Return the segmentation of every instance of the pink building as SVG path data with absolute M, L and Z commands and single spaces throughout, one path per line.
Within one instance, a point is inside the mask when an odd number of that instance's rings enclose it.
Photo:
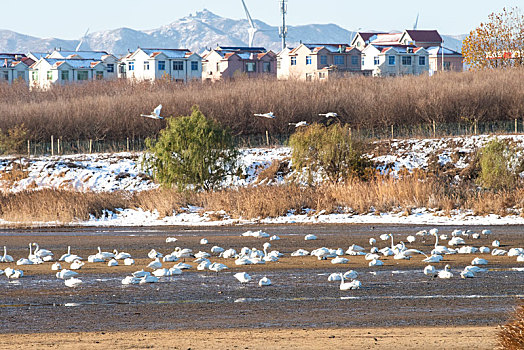
M 277 72 L 277 63 L 276 54 L 261 47 L 219 47 L 203 54 L 202 65 L 203 63 L 202 79 L 214 81 L 226 78 L 232 78 L 244 76 L 251 77 L 271 76 L 276 78 Z

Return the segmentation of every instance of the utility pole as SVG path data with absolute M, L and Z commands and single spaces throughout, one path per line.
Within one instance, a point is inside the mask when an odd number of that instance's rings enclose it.
M 287 24 L 286 26 L 287 3 L 287 0 L 278 0 L 280 1 L 280 5 L 282 17 L 282 25 L 279 29 L 279 35 L 282 39 L 282 50 L 286 48 Z

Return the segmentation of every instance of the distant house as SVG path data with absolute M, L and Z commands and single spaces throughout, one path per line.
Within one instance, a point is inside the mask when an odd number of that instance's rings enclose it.
M 202 79 L 214 81 L 226 78 L 232 78 L 243 75 L 249 77 L 272 76 L 277 77 L 277 57 L 275 53 L 262 47 L 222 47 L 218 46 L 217 48 L 209 51 L 203 55 L 203 70 Z
M 429 54 L 429 69 L 430 75 L 442 70 L 447 71 L 462 72 L 464 64 L 463 61 L 463 57 L 461 53 L 445 48 L 437 46 L 435 47 L 428 47 L 427 50 Z
M 0 82 L 12 83 L 15 81 L 22 81 L 29 82 L 29 66 L 35 62 L 24 54 L 8 53 L 0 53 Z
M 139 48 L 135 51 L 130 53 L 120 60 L 118 72 L 119 77 L 128 79 L 145 80 L 169 79 L 182 82 L 186 82 L 192 80 L 200 80 L 202 76 L 202 60 L 201 56 L 186 49 L 161 49 Z
M 31 87 L 49 88 L 54 83 L 64 84 L 74 82 L 80 82 L 94 80 L 102 80 L 107 78 L 107 67 L 101 60 L 77 59 L 41 58 L 30 67 L 29 82 Z
M 429 74 L 429 55 L 426 49 L 422 47 L 417 47 L 408 45 L 384 46 L 369 44 L 362 52 L 362 69 L 371 75 L 376 76 L 393 76 L 414 75 Z
M 114 55 L 110 54 L 105 51 L 74 51 L 56 50 L 46 56 L 46 58 L 55 59 L 66 59 L 64 60 L 79 59 L 96 61 L 100 61 L 105 64 L 106 68 L 106 73 L 103 78 L 106 79 L 117 78 L 117 67 L 118 59 Z
M 301 44 L 292 50 L 285 49 L 278 54 L 278 62 L 277 67 L 280 67 L 278 74 L 279 79 L 321 80 L 327 79 L 347 73 L 361 73 L 361 53 L 358 49 L 347 44 Z
M 446 70 L 458 71 L 459 72 L 463 70 L 463 58 L 461 53 L 443 47 L 443 40 L 437 30 L 406 30 L 401 33 L 379 33 L 361 32 L 357 33 L 352 41 L 352 45 L 360 48 L 372 45 L 384 47 L 422 47 L 429 53 L 429 73 L 432 74 L 437 71 Z

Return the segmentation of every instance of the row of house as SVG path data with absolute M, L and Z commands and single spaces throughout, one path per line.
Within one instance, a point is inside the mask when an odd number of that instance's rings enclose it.
M 302 43 L 294 48 L 286 48 L 277 54 L 262 47 L 242 47 L 220 46 L 206 51 L 200 55 L 187 49 L 164 49 L 140 48 L 119 58 L 104 51 L 68 51 L 56 50 L 50 53 L 30 52 L 26 54 L 0 54 L 0 81 L 12 82 L 16 80 L 23 80 L 33 87 L 48 88 L 51 84 L 122 78 L 123 79 L 146 80 L 169 79 L 180 82 L 195 80 L 212 81 L 240 76 L 267 76 L 282 79 L 322 80 L 346 74 L 360 74 L 376 76 L 389 76 L 431 74 L 440 70 L 462 71 L 462 54 L 442 47 L 442 37 L 435 31 L 407 30 L 402 33 L 357 33 L 350 44 L 314 44 Z

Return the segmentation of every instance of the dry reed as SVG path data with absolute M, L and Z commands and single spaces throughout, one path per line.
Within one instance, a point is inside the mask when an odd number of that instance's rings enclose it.
M 524 349 L 524 304 L 522 303 L 518 306 L 513 315 L 513 320 L 500 328 L 497 334 L 498 340 L 499 345 L 501 349 L 508 350 L 519 350 Z
M 375 78 L 354 76 L 333 80 L 326 84 L 291 80 L 285 81 L 262 79 L 240 79 L 210 83 L 197 82 L 186 84 L 164 81 L 154 82 L 102 81 L 53 87 L 46 91 L 37 90 L 31 91 L 23 84 L 0 84 L 0 129 L 6 130 L 22 122 L 29 131 L 30 138 L 37 141 L 48 141 L 51 135 L 64 141 L 89 140 L 119 141 L 154 136 L 164 127 L 164 122 L 137 117 L 160 103 L 164 105 L 163 114 L 167 116 L 188 115 L 193 104 L 198 104 L 204 114 L 231 128 L 235 135 L 262 134 L 267 128 L 272 135 L 278 134 L 287 135 L 295 130 L 288 123 L 303 120 L 312 122 L 321 120 L 318 114 L 336 110 L 344 121 L 356 128 L 388 127 L 392 125 L 410 125 L 424 123 L 466 123 L 520 119 L 524 117 L 524 69 L 512 69 L 477 72 L 449 73 L 432 76 L 411 76 L 391 78 Z M 270 121 L 253 118 L 253 113 L 271 111 L 279 117 Z

